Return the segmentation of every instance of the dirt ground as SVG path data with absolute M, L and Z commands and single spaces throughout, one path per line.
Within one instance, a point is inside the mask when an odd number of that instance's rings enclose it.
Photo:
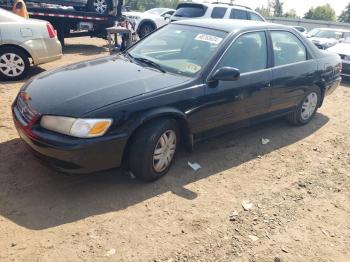
M 118 170 L 89 175 L 67 175 L 55 172 L 38 162 L 24 147 L 18 137 L 11 119 L 10 106 L 23 82 L 11 83 L 0 82 L 0 261 L 329 261 L 350 261 L 350 85 L 344 83 L 329 97 L 312 122 L 304 127 L 293 127 L 280 119 L 234 132 L 196 145 L 194 154 L 180 152 L 169 174 L 155 183 L 145 183 L 135 180 Z M 108 55 L 104 40 L 86 38 L 68 39 L 63 59 L 32 70 L 32 75 L 56 67 L 91 58 Z M 187 161 L 198 162 L 203 168 L 196 172 L 188 167 Z M 242 200 L 254 204 L 250 210 L 245 211 L 242 206 Z M 268 138 L 271 142 L 263 146 L 260 138 Z

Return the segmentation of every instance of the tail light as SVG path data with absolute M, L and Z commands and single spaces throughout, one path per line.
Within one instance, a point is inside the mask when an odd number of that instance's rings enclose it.
M 47 25 L 47 30 L 50 38 L 55 38 L 56 36 L 56 32 L 52 25 L 49 23 L 45 24 Z

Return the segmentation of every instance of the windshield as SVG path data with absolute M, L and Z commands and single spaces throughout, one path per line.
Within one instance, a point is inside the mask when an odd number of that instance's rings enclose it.
M 315 36 L 313 37 L 326 38 L 334 38 L 336 39 L 343 38 L 343 32 L 339 31 L 322 30 L 320 30 L 312 36 Z
M 129 50 L 129 54 L 135 58 L 140 58 L 149 60 L 157 64 L 166 71 L 187 76 L 194 76 L 201 71 L 203 67 L 207 64 L 212 56 L 216 51 L 222 40 L 226 37 L 227 33 L 220 31 L 197 27 L 171 24 L 152 34 L 137 44 Z
M 144 12 L 146 13 L 158 15 L 160 15 L 164 12 L 168 10 L 167 8 L 153 8 L 155 9 L 151 9 Z

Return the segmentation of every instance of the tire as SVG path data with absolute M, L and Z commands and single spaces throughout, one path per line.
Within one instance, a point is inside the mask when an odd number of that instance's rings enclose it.
M 87 6 L 87 10 L 93 12 L 100 14 L 108 14 L 111 9 L 111 1 L 109 0 L 89 0 Z
M 139 179 L 150 182 L 158 179 L 165 175 L 168 172 L 175 157 L 179 143 L 180 135 L 179 129 L 176 120 L 169 118 L 161 118 L 151 121 L 139 130 L 132 139 L 130 146 L 128 161 L 129 170 Z M 173 134 L 175 137 L 175 141 L 173 141 Z M 165 137 L 166 135 L 166 139 L 162 141 Z
M 153 24 L 149 22 L 146 22 L 142 24 L 141 25 L 139 29 L 139 37 L 142 38 L 143 38 L 155 30 L 156 28 Z
M 30 66 L 29 58 L 27 54 L 19 48 L 13 47 L 2 47 L 0 50 L 0 78 L 6 80 L 15 81 L 20 80 L 26 77 L 28 73 Z
M 301 102 L 294 111 L 287 115 L 286 118 L 291 124 L 299 126 L 304 125 L 310 122 L 316 113 L 321 101 L 321 92 L 319 88 L 313 88 L 312 90 L 308 91 Z

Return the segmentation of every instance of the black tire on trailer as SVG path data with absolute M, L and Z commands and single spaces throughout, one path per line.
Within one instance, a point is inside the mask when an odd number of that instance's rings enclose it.
M 28 54 L 24 51 L 22 49 L 11 46 L 7 46 L 3 47 L 0 47 L 0 78 L 6 80 L 15 81 L 20 80 L 26 77 L 28 73 L 30 67 L 30 63 Z
M 316 87 L 313 88 L 309 90 L 308 90 L 300 104 L 299 104 L 293 112 L 289 113 L 286 117 L 289 123 L 299 126 L 304 125 L 310 122 L 316 113 L 318 108 L 319 108 L 322 98 L 322 96 L 320 88 Z
M 160 118 L 151 121 L 143 126 L 137 132 L 132 138 L 128 153 L 128 169 L 138 178 L 145 181 L 153 181 L 158 179 L 165 175 L 168 172 L 175 157 L 180 138 L 180 134 L 178 124 L 176 120 L 171 118 Z
M 100 14 L 108 14 L 111 9 L 112 5 L 110 0 L 88 0 L 87 6 L 87 10 L 93 12 Z

